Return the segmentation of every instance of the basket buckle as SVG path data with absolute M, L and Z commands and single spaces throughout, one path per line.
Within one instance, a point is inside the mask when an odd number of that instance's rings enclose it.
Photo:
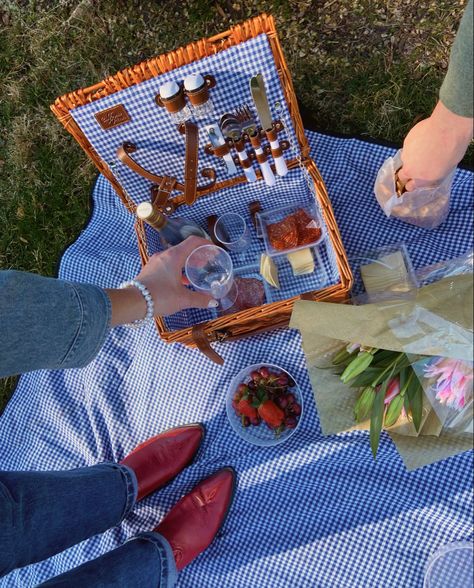
M 168 215 L 175 211 L 176 207 L 171 198 L 171 193 L 175 188 L 178 182 L 176 178 L 169 176 L 164 176 L 159 184 L 156 184 L 151 187 L 151 202 Z

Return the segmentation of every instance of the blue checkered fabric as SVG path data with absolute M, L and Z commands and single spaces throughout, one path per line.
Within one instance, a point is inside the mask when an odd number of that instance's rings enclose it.
M 5 469 L 35 470 L 64 469 L 120 459 L 141 441 L 171 426 L 198 421 L 205 422 L 207 434 L 196 462 L 179 475 L 171 485 L 140 502 L 123 524 L 43 562 L 14 572 L 0 582 L 1 586 L 28 588 L 116 547 L 139 530 L 151 530 L 174 503 L 201 478 L 228 464 L 238 471 L 238 489 L 230 515 L 217 541 L 179 575 L 178 587 L 186 588 L 207 587 L 336 588 L 421 587 L 424 567 L 430 555 L 445 543 L 472 539 L 472 451 L 409 473 L 388 436 L 383 433 L 377 462 L 373 462 L 366 431 L 322 437 L 298 332 L 286 329 L 216 346 L 226 360 L 222 368 L 210 362 L 196 350 L 161 342 L 153 326 L 136 330 L 114 328 L 96 359 L 87 368 L 63 371 L 41 371 L 24 376 L 0 421 L 1 450 L 0 465 Z M 383 216 L 371 191 L 378 168 L 394 150 L 360 141 L 308 134 L 315 159 L 326 182 L 348 254 L 405 240 L 416 267 L 462 254 L 471 246 L 473 173 L 457 171 L 449 219 L 440 228 L 429 232 Z M 246 365 L 265 361 L 283 366 L 295 377 L 302 391 L 305 408 L 300 428 L 290 440 L 273 448 L 259 448 L 246 443 L 232 431 L 225 413 L 225 393 L 231 378 Z M 140 269 L 132 219 L 102 176 L 94 187 L 94 210 L 87 228 L 63 256 L 60 277 L 110 286 L 130 277 Z

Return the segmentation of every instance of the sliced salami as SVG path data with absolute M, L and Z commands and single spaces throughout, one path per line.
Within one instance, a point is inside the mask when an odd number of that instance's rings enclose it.
M 232 307 L 224 311 L 220 312 L 220 314 L 225 315 L 230 314 L 251 308 L 261 306 L 265 301 L 265 293 L 263 283 L 259 280 L 255 278 L 242 278 L 238 277 L 234 279 L 238 290 L 237 299 Z

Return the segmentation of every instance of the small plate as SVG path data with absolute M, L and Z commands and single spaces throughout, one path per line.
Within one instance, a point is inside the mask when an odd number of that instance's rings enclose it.
M 284 442 L 296 432 L 300 425 L 303 414 L 303 399 L 300 389 L 295 380 L 286 370 L 277 365 L 265 363 L 252 365 L 240 371 L 233 379 L 227 391 L 226 404 L 226 412 L 231 426 L 238 435 L 250 443 L 260 446 L 273 446 Z M 232 406 L 232 401 L 235 393 L 238 387 L 241 383 L 246 383 L 251 380 L 250 375 L 254 370 L 258 370 L 263 367 L 267 367 L 271 371 L 282 372 L 295 382 L 295 386 L 290 389 L 291 393 L 295 396 L 296 400 L 301 407 L 301 412 L 297 419 L 297 424 L 295 428 L 291 429 L 286 429 L 277 437 L 274 432 L 263 422 L 257 426 L 243 427 L 240 419 Z

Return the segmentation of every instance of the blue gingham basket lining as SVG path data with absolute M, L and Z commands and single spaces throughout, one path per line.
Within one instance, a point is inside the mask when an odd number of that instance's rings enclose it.
M 115 153 L 119 145 L 125 141 L 131 141 L 139 147 L 134 157 L 145 169 L 160 175 L 170 174 L 183 183 L 184 159 L 184 140 L 166 110 L 157 106 L 154 99 L 162 83 L 182 80 L 191 72 L 212 73 L 217 81 L 216 87 L 210 90 L 215 112 L 209 119 L 197 121 L 199 130 L 199 168 L 217 167 L 218 181 L 227 178 L 223 162 L 205 153 L 203 147 L 209 142 L 203 126 L 219 119 L 221 115 L 244 103 L 251 104 L 249 78 L 256 73 L 263 73 L 270 105 L 280 104 L 278 115 L 286 130 L 279 136 L 290 140 L 292 148 L 284 154 L 286 159 L 295 158 L 297 141 L 267 36 L 262 34 L 256 37 L 192 64 L 181 67 L 72 110 L 71 114 L 101 158 L 110 165 L 113 173 L 128 195 L 136 203 L 149 200 L 151 182 L 134 173 L 117 159 Z M 198 201 L 191 207 L 181 206 L 176 215 L 190 218 L 205 228 L 207 224 L 206 217 L 210 214 L 219 214 L 231 210 L 244 216 L 252 234 L 252 245 L 244 255 L 232 255 L 234 265 L 243 277 L 248 275 L 239 270 L 249 266 L 251 274 L 259 266 L 260 256 L 265 249 L 262 241 L 257 239 L 248 210 L 248 203 L 258 199 L 265 210 L 289 204 L 306 204 L 315 200 L 300 169 L 296 168 L 283 178 L 277 177 L 277 185 L 270 189 L 262 180 L 252 184 L 246 183 L 227 189 L 222 189 Z M 314 253 L 316 268 L 312 274 L 298 277 L 294 275 L 286 258 L 279 259 L 281 290 L 265 285 L 265 303 L 281 301 L 306 292 L 320 289 L 340 283 L 336 255 L 328 237 Z M 190 308 L 164 320 L 167 330 L 174 331 L 216 318 L 216 312 Z M 108 130 L 102 129 L 93 115 L 121 103 L 130 115 L 132 121 Z M 150 254 L 161 250 L 161 244 L 155 231 L 146 226 L 147 245 Z
M 251 245 L 246 252 L 238 254 L 230 251 L 234 266 L 241 277 L 247 277 L 259 271 L 260 257 L 265 250 L 263 240 L 258 238 L 249 213 L 248 203 L 254 200 L 259 200 L 264 211 L 284 205 L 302 205 L 314 202 L 314 196 L 310 191 L 300 169 L 291 170 L 288 175 L 278 181 L 274 188 L 268 188 L 263 184 L 244 184 L 228 189 L 221 190 L 197 201 L 192 207 L 181 207 L 178 212 L 179 216 L 191 218 L 203 227 L 207 226 L 206 218 L 211 213 L 218 215 L 230 211 L 238 213 L 244 217 L 252 237 Z M 265 284 L 265 303 L 282 301 L 305 292 L 319 290 L 340 283 L 336 255 L 328 234 L 324 241 L 312 250 L 315 261 L 315 272 L 304 276 L 294 276 L 290 264 L 284 255 L 275 258 L 279 273 L 280 290 Z M 216 318 L 215 312 L 206 310 L 188 309 L 166 318 L 165 323 L 168 330 L 172 331 Z M 146 226 L 147 243 L 150 255 L 162 249 L 157 232 Z
M 151 182 L 133 172 L 116 158 L 116 150 L 125 140 L 134 143 L 139 149 L 133 156 L 136 161 L 152 173 L 176 177 L 179 182 L 184 183 L 184 159 L 185 151 L 184 136 L 179 133 L 175 124 L 165 109 L 156 106 L 155 99 L 161 85 L 170 81 L 181 81 L 190 73 L 213 74 L 216 79 L 216 86 L 209 91 L 213 102 L 215 114 L 206 119 L 197 120 L 199 131 L 199 169 L 214 167 L 218 174 L 218 182 L 229 178 L 220 159 L 204 153 L 204 146 L 210 142 L 203 126 L 219 120 L 220 116 L 243 104 L 251 105 L 249 79 L 258 72 L 263 74 L 270 106 L 280 103 L 282 110 L 277 115 L 285 121 L 286 132 L 280 133 L 279 138 L 289 138 L 293 146 L 298 145 L 280 81 L 267 36 L 263 34 L 256 37 L 198 61 L 173 70 L 71 110 L 71 115 L 100 157 L 113 168 L 113 173 L 131 198 L 136 204 L 150 199 Z M 131 118 L 129 122 L 107 130 L 103 130 L 93 115 L 119 104 L 123 105 Z M 297 155 L 294 147 L 285 153 L 285 158 L 292 159 Z M 201 180 L 201 184 L 206 184 L 207 180 Z M 253 162 L 257 170 L 258 164 Z

